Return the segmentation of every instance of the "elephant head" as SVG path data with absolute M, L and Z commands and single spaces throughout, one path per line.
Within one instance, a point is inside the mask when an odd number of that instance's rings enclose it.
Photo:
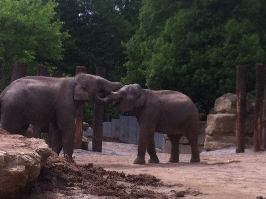
M 76 100 L 80 100 L 90 102 L 99 103 L 98 99 L 97 101 L 96 95 L 99 96 L 105 93 L 109 94 L 114 91 L 116 91 L 122 87 L 123 85 L 119 82 L 113 82 L 106 80 L 106 79 L 99 76 L 82 73 L 80 73 L 74 77 L 75 84 L 74 93 L 74 99 Z
M 113 92 L 107 96 L 108 97 L 102 98 L 98 97 L 98 100 L 105 104 L 109 104 L 113 102 L 115 102 L 114 107 L 115 108 L 120 112 L 129 112 L 141 106 L 145 105 L 145 103 L 146 97 L 144 92 L 140 85 L 136 84 L 129 84 L 131 85 L 126 85 L 121 88 L 116 92 Z

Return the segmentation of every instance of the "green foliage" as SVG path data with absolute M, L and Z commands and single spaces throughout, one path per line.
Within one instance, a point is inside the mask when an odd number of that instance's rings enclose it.
M 84 118 L 83 121 L 86 122 L 92 126 L 93 122 L 94 106 L 94 104 L 90 103 L 85 103 L 84 106 L 84 115 L 83 113 Z
M 62 69 L 67 70 L 73 73 L 76 66 L 83 65 L 87 67 L 87 72 L 94 74 L 96 65 L 107 67 L 107 71 L 108 73 L 107 78 L 113 80 L 118 81 L 125 72 L 123 65 L 126 61 L 126 55 L 123 53 L 124 49 L 121 42 L 127 42 L 136 30 L 138 11 L 141 4 L 141 0 L 96 0 L 71 0 L 70 2 L 66 0 L 57 0 L 59 4 L 58 11 L 61 20 L 65 22 L 64 28 L 68 29 L 72 37 L 67 40 L 64 60 L 57 63 Z M 69 3 L 72 5 L 70 10 Z
M 208 113 L 214 102 L 217 97 L 227 92 L 235 92 L 235 69 L 236 65 L 249 65 L 250 69 L 249 81 L 253 87 L 249 87 L 247 91 L 251 92 L 255 86 L 254 82 L 255 76 L 254 69 L 255 63 L 265 63 L 266 55 L 265 46 L 265 34 L 266 28 L 261 19 L 266 16 L 260 7 L 265 8 L 265 3 L 263 1 L 249 0 L 226 1 L 210 0 L 196 0 L 187 2 L 177 1 L 165 1 L 145 0 L 140 13 L 140 28 L 126 45 L 127 49 L 126 51 L 129 60 L 126 64 L 127 70 L 127 75 L 123 80 L 127 83 L 139 83 L 143 86 L 153 89 L 165 89 L 178 90 L 190 96 L 204 114 Z
M 83 120 L 89 124 L 91 126 L 93 125 L 94 109 L 94 104 L 90 103 L 85 103 L 84 108 L 84 118 Z M 110 121 L 112 119 L 118 119 L 120 115 L 112 106 L 113 105 L 107 105 L 109 106 L 105 106 L 104 111 L 104 121 Z
M 143 0 L 143 7 L 141 8 L 139 17 L 140 23 L 139 28 L 136 33 L 129 41 L 125 46 L 128 57 L 128 61 L 125 65 L 127 69 L 127 73 L 126 77 L 121 80 L 125 83 L 137 82 L 143 86 L 145 86 L 146 78 L 149 74 L 150 70 L 147 70 L 147 62 L 153 54 L 154 41 L 159 35 L 159 34 L 163 29 L 165 22 L 177 8 L 179 4 L 179 1 L 163 0 L 156 1 L 152 0 Z
M 56 7 L 56 3 L 52 0 L 47 0 L 46 2 L 42 0 L 0 0 L 0 7 L 0 59 L 3 59 L 2 72 L 2 76 L 11 75 L 6 72 L 11 72 L 14 61 L 29 62 L 36 59 L 36 58 L 61 59 L 62 57 L 61 53 L 63 48 L 61 41 L 68 37 L 68 33 L 60 31 L 62 24 L 60 21 L 55 18 L 55 14 L 54 8 Z

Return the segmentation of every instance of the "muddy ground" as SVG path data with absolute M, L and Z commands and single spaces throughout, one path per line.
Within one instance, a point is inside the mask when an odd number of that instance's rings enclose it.
M 201 163 L 189 163 L 190 158 L 190 154 L 180 154 L 180 163 L 168 163 L 169 154 L 163 153 L 158 153 L 161 164 L 154 164 L 138 165 L 132 164 L 136 156 L 136 145 L 110 142 L 103 142 L 103 153 L 80 150 L 75 150 L 74 156 L 76 164 L 71 163 L 62 157 L 58 157 L 55 155 L 48 159 L 47 163 L 43 168 L 40 175 L 39 180 L 31 190 L 29 194 L 23 196 L 22 198 L 32 199 L 45 198 L 49 199 L 60 198 L 96 199 L 98 198 L 107 199 L 120 198 L 124 199 L 143 198 L 156 198 L 160 199 L 167 198 L 180 198 L 178 197 L 201 199 L 254 199 L 258 198 L 262 199 L 266 198 L 266 152 L 253 153 L 251 149 L 247 149 L 246 153 L 236 154 L 233 148 L 210 152 L 201 152 Z

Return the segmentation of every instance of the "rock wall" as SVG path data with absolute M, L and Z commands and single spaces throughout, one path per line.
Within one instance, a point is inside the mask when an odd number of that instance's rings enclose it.
M 206 135 L 204 145 L 204 149 L 208 151 L 220 149 L 225 148 L 236 145 L 236 140 L 235 136 L 236 128 L 235 129 L 236 123 L 236 94 L 228 93 L 216 99 L 215 104 L 213 109 L 213 113 L 208 115 L 207 120 Z M 247 100 L 247 104 L 246 111 L 247 112 L 246 119 L 246 128 L 245 126 L 246 142 L 248 144 L 252 144 L 252 139 L 254 124 L 255 117 L 254 116 L 254 106 L 255 104 L 253 100 Z
M 40 170 L 42 165 L 50 155 L 51 151 L 43 139 L 27 138 L 20 135 L 12 135 L 0 128 L 0 192 L 0 198 L 17 198 L 23 192 L 27 191 L 34 183 L 37 179 L 40 173 Z
M 124 142 L 131 144 L 138 144 L 138 139 L 139 125 L 135 116 L 122 116 L 118 119 L 114 119 L 113 118 L 111 122 L 104 122 L 103 125 L 103 136 L 107 137 L 112 138 L 118 139 Z M 156 149 L 157 148 L 163 149 L 163 134 L 157 133 L 155 133 L 154 137 Z M 93 129 L 88 128 L 84 133 L 84 135 L 88 137 L 93 136 Z

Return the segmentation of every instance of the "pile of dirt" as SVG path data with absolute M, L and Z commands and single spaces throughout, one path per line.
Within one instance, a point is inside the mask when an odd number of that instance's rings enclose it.
M 42 168 L 37 182 L 27 195 L 25 195 L 21 198 L 31 198 L 39 194 L 47 195 L 48 192 L 59 194 L 62 196 L 76 196 L 82 194 L 83 196 L 87 195 L 108 196 L 115 198 L 129 198 L 127 199 L 144 198 L 164 199 L 170 198 L 168 194 L 155 191 L 159 187 L 165 186 L 172 187 L 169 185 L 165 185 L 157 178 L 151 175 L 146 174 L 132 175 L 127 175 L 123 172 L 111 171 L 107 171 L 100 167 L 94 167 L 93 164 L 79 165 L 55 154 L 53 154 Z M 172 192 L 171 194 L 175 196 L 189 194 L 184 191 L 176 193 Z

